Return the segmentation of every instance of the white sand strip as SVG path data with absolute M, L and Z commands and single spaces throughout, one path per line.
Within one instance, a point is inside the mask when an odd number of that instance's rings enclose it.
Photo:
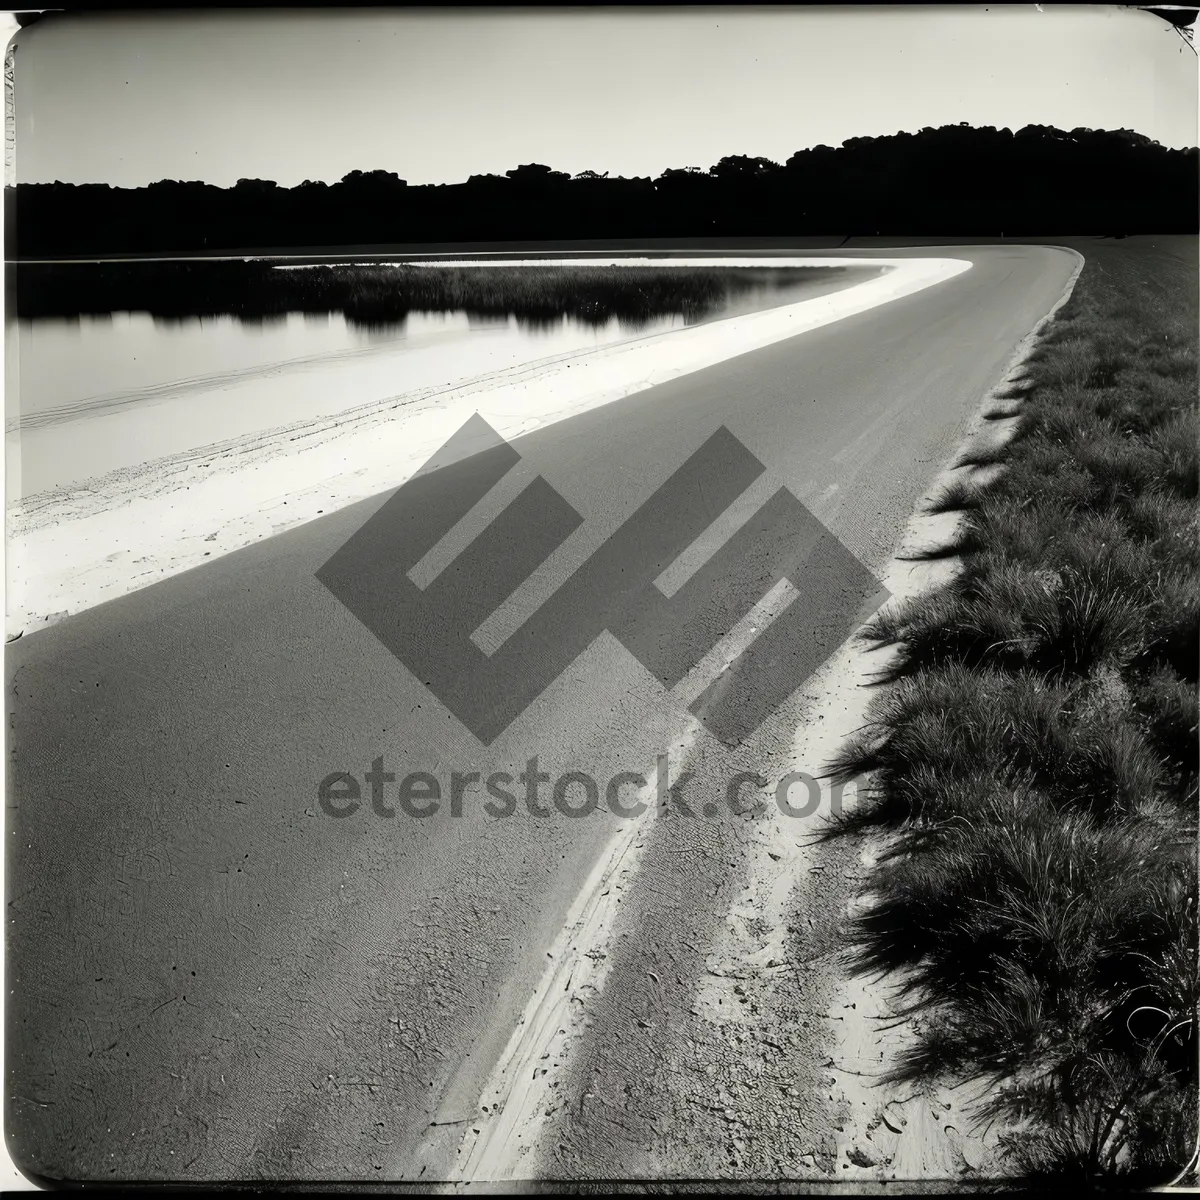
M 580 1033 L 582 1006 L 602 990 L 611 965 L 610 944 L 619 904 L 636 875 L 649 830 L 647 822 L 657 819 L 655 769 L 644 772 L 650 783 L 630 802 L 647 806 L 644 815 L 626 820 L 615 830 L 576 897 L 559 934 L 548 950 L 548 965 L 479 1098 L 474 1120 L 468 1123 L 452 1161 L 446 1169 L 443 1193 L 454 1192 L 460 1184 L 499 1182 L 533 1177 L 536 1152 L 552 1107 L 553 1092 L 565 1072 L 571 1050 Z M 700 723 L 692 719 L 682 740 L 674 747 L 668 778 L 677 778 L 680 765 L 700 732 Z
M 919 291 L 969 270 L 969 261 L 951 258 L 853 259 L 808 258 L 672 259 L 672 266 L 874 266 L 891 268 L 887 273 L 841 291 L 784 306 L 529 363 L 468 380 L 377 399 L 337 414 L 247 435 L 92 479 L 74 488 L 26 497 L 10 506 L 6 633 L 9 638 L 138 589 L 402 483 L 475 411 L 506 439 Z M 658 260 L 613 258 L 613 265 L 663 265 Z

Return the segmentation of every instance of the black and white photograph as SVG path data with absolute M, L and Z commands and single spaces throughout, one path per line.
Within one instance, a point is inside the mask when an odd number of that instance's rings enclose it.
M 1200 643 L 1200 169 L 1196 6 L 1013 4 L 719 6 L 83 8 L 5 11 L 5 728 L 4 1189 L 296 1187 L 423 1194 L 658 1193 L 845 1194 L 1156 1189 L 1197 1184 L 1200 981 L 1197 908 Z

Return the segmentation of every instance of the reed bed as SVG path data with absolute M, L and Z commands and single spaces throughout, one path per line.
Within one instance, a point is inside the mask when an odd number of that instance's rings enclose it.
M 612 266 L 430 267 L 411 265 L 323 265 L 283 270 L 266 261 L 180 261 L 79 264 L 24 264 L 14 267 L 16 312 L 20 318 L 66 318 L 123 311 L 144 312 L 165 320 L 228 315 L 247 321 L 265 320 L 293 313 L 342 313 L 353 323 L 374 327 L 404 322 L 410 312 L 462 312 L 481 317 L 514 317 L 530 325 L 560 323 L 565 317 L 597 326 L 614 319 L 637 326 L 671 314 L 696 322 L 715 315 L 731 302 L 759 295 L 767 305 L 794 294 L 799 300 L 806 286 L 866 278 L 872 271 L 850 267 L 758 268 L 698 268 L 663 266 Z

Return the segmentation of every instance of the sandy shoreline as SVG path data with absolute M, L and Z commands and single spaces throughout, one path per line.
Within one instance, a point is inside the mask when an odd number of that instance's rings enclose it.
M 130 592 L 402 483 L 472 412 L 478 411 L 506 439 L 929 287 L 970 268 L 966 260 L 948 258 L 886 259 L 806 257 L 791 259 L 679 259 L 677 265 L 774 266 L 875 265 L 892 268 L 888 273 L 831 294 L 780 307 L 589 350 L 572 352 L 467 379 L 375 400 L 337 414 L 258 432 L 107 474 L 75 487 L 23 498 L 8 510 L 9 559 L 6 637 L 13 637 Z M 654 260 L 612 259 L 630 265 Z

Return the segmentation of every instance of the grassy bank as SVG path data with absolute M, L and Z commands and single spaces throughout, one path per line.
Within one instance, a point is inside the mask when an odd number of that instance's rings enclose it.
M 512 315 L 529 324 L 560 322 L 564 316 L 601 326 L 613 318 L 635 325 L 671 314 L 700 321 L 738 298 L 791 294 L 807 284 L 851 283 L 878 273 L 878 268 L 829 267 L 751 268 L 623 267 L 619 266 L 441 267 L 343 265 L 281 270 L 267 262 L 185 261 L 76 264 L 24 264 L 14 267 L 16 311 L 20 318 L 66 317 L 136 310 L 169 320 L 230 314 L 244 320 L 264 320 L 291 312 L 318 313 L 342 312 L 350 321 L 368 326 L 401 323 L 409 312 L 464 311 L 483 318 Z
M 1196 906 L 1197 694 L 1200 564 L 1197 513 L 1197 335 L 1195 238 L 1081 243 L 1086 262 L 1073 293 L 1035 352 L 1024 379 L 989 416 L 1021 415 L 1015 436 L 1002 453 L 1005 470 L 987 484 L 956 486 L 939 507 L 962 511 L 961 571 L 951 583 L 875 621 L 868 635 L 898 651 L 865 728 L 840 754 L 835 775 L 873 771 L 872 794 L 831 833 L 883 835 L 884 855 L 873 873 L 870 905 L 850 930 L 857 968 L 899 981 L 919 1038 L 895 1072 L 904 1081 L 988 1082 L 981 1116 L 1006 1122 L 1005 1153 L 1020 1174 L 1152 1183 L 1185 1166 L 1195 1144 L 1197 1033 Z

